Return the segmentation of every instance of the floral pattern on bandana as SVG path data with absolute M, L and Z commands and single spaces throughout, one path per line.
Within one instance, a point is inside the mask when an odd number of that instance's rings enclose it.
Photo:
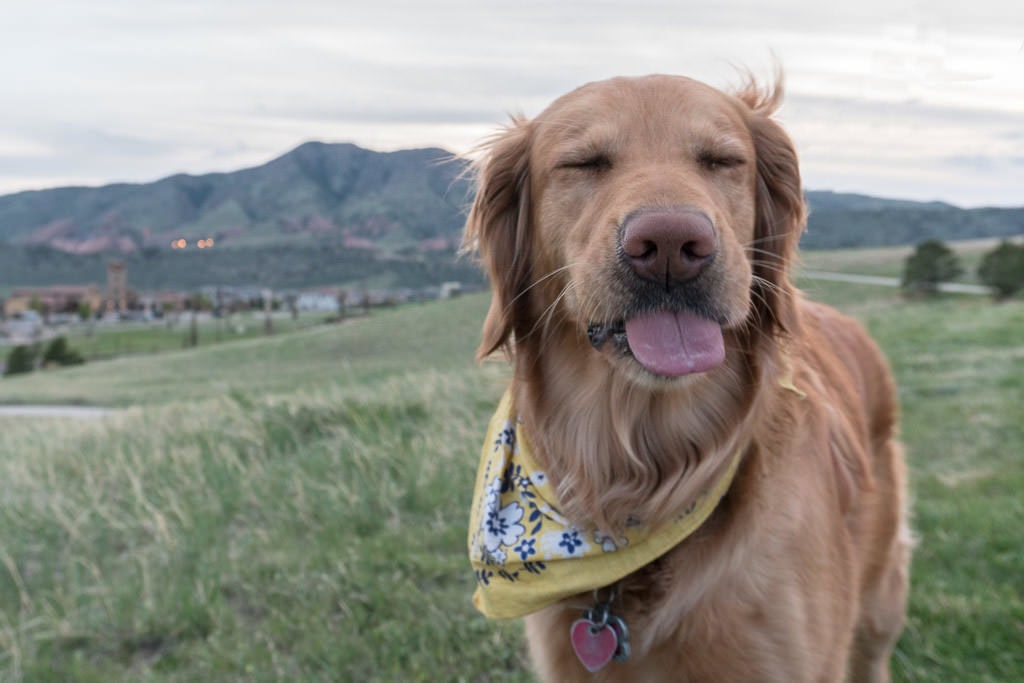
M 478 583 L 473 600 L 478 609 L 490 618 L 511 618 L 528 614 L 558 601 L 611 584 L 657 558 L 691 534 L 709 516 L 730 485 L 744 451 L 737 448 L 726 471 L 677 518 L 651 529 L 640 520 L 630 519 L 614 536 L 575 526 L 558 511 L 558 496 L 543 468 L 533 459 L 528 438 L 516 417 L 510 391 L 506 393 L 490 423 L 481 453 L 467 539 L 469 555 Z
M 493 555 L 499 552 L 501 546 L 511 547 L 515 545 L 521 535 L 525 532 L 525 528 L 518 523 L 523 517 L 523 509 L 519 504 L 514 502 L 502 507 L 492 501 L 492 506 L 488 508 L 483 529 L 483 543 L 489 553 Z
M 540 489 L 549 485 L 546 473 L 538 469 L 527 470 L 512 457 L 520 452 L 517 440 L 517 423 L 507 419 L 492 442 L 492 456 L 484 465 L 483 478 L 486 483 L 479 512 L 480 525 L 473 534 L 470 545 L 479 555 L 485 568 L 476 571 L 478 582 L 487 586 L 494 578 L 515 583 L 520 577 L 519 566 L 531 574 L 544 573 L 550 560 L 581 557 L 595 546 L 606 552 L 612 552 L 621 547 L 615 540 L 595 532 L 588 534 L 570 524 L 545 498 Z M 512 571 L 505 567 L 513 560 L 518 570 Z

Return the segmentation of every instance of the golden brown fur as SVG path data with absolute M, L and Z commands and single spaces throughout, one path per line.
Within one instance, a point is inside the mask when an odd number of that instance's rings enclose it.
M 674 516 L 723 471 L 736 448 L 745 450 L 739 473 L 723 501 L 699 531 L 655 562 L 620 582 L 615 606 L 632 631 L 633 657 L 590 675 L 578 664 L 568 641 L 569 624 L 593 601 L 589 594 L 551 607 L 526 618 L 531 655 L 538 674 L 546 681 L 864 681 L 888 681 L 888 657 L 903 625 L 909 557 L 903 460 L 895 437 L 897 408 L 887 364 L 857 323 L 825 307 L 807 302 L 789 283 L 788 271 L 805 218 L 798 163 L 791 141 L 771 117 L 781 98 L 781 87 L 763 91 L 751 83 L 735 96 L 680 77 L 653 76 L 588 84 L 562 97 L 533 120 L 517 119 L 488 145 L 480 167 L 480 187 L 467 223 L 466 245 L 478 249 L 493 285 L 493 300 L 483 329 L 482 357 L 504 347 L 515 363 L 513 398 L 536 451 L 559 493 L 562 510 L 574 523 L 615 531 L 630 515 L 654 524 Z M 644 307 L 621 255 L 622 223 L 637 209 L 680 206 L 701 211 L 715 225 L 715 256 L 697 283 L 671 301 L 695 300 L 723 329 L 726 361 L 710 371 L 673 378 L 656 377 L 624 353 L 588 342 L 589 323 L 612 324 Z

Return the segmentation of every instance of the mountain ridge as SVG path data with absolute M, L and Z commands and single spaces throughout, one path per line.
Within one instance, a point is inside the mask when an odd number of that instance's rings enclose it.
M 473 188 L 466 161 L 443 149 L 431 147 L 384 152 L 371 151 L 353 144 L 309 141 L 263 164 L 234 171 L 199 174 L 178 173 L 147 183 L 114 183 L 97 187 L 73 186 L 0 195 L 0 241 L 17 246 L 43 245 L 73 254 L 131 253 L 144 249 L 170 249 L 172 241 L 213 238 L 218 246 L 257 246 L 290 243 L 382 251 L 453 252 L 458 242 Z M 809 229 L 800 242 L 805 249 L 908 244 L 928 238 L 951 240 L 1024 234 L 1024 207 L 964 209 L 944 202 L 923 202 L 814 190 L 805 193 L 810 207 Z
M 69 187 L 27 191 L 0 196 L 0 238 L 16 244 L 46 244 L 68 252 L 131 251 L 146 247 L 168 247 L 174 239 L 212 237 L 225 244 L 248 245 L 329 235 L 337 240 L 366 239 L 398 245 L 407 245 L 458 232 L 464 219 L 463 208 L 468 199 L 469 182 L 463 178 L 463 163 L 450 163 L 454 155 L 435 147 L 377 153 L 349 143 L 330 144 L 312 141 L 260 165 L 231 172 L 219 172 L 197 175 L 179 173 L 147 183 L 117 183 L 96 187 Z

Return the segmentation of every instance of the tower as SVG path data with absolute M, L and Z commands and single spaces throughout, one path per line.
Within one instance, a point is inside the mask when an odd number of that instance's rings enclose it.
M 124 262 L 120 260 L 113 260 L 108 263 L 107 276 L 107 298 L 110 306 L 119 311 L 123 311 L 127 309 L 127 287 L 126 270 Z

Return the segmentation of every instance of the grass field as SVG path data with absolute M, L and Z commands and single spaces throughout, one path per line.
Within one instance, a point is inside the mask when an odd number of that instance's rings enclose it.
M 75 326 L 67 335 L 69 344 L 87 360 L 102 360 L 129 355 L 160 353 L 185 348 L 190 326 L 189 316 L 185 313 L 178 321 L 158 321 L 143 323 L 121 323 L 113 325 L 95 325 L 91 333 L 81 324 Z M 218 319 L 207 320 L 197 325 L 196 346 L 203 346 L 264 336 L 264 316 L 246 313 Z M 306 313 L 294 319 L 290 316 L 274 316 L 272 323 L 274 333 L 285 333 L 317 325 L 323 322 L 327 315 Z
M 480 438 L 508 372 L 497 363 L 478 367 L 471 361 L 487 299 L 479 296 L 390 311 L 365 319 L 283 335 L 0 380 L 0 400 L 72 401 L 124 407 L 103 422 L 0 421 L 0 681 L 529 681 L 518 623 L 486 623 L 469 605 L 473 579 L 465 555 L 465 527 Z M 807 288 L 864 320 L 887 351 L 898 375 L 916 499 L 915 525 L 920 541 L 914 566 L 910 621 L 892 664 L 896 681 L 1024 681 L 1024 498 L 1024 302 L 999 305 L 968 296 L 908 304 L 884 288 L 813 282 Z
M 94 324 L 91 328 L 82 322 L 56 329 L 56 333 L 66 338 L 70 347 L 87 361 L 106 360 L 135 355 L 149 355 L 184 349 L 190 333 L 189 314 L 184 314 L 177 320 L 104 324 Z M 263 315 L 258 313 L 244 313 L 218 319 L 205 319 L 197 324 L 196 347 L 232 342 L 265 336 Z M 325 321 L 327 314 L 304 313 L 294 319 L 289 315 L 275 315 L 272 321 L 272 334 L 282 334 L 319 325 Z M 0 345 L 0 355 L 5 358 L 11 347 Z
M 375 381 L 418 368 L 432 368 L 440 371 L 471 367 L 479 323 L 487 306 L 477 298 L 464 305 L 411 305 L 403 309 L 381 309 L 368 319 L 352 319 L 334 326 L 317 326 L 301 332 L 250 339 L 153 355 L 138 355 L 51 372 L 38 373 L 0 380 L 0 401 L 10 403 L 62 403 L 119 406 L 139 405 L 214 397 L 237 392 L 257 394 L 287 392 L 337 386 L 372 388 Z

